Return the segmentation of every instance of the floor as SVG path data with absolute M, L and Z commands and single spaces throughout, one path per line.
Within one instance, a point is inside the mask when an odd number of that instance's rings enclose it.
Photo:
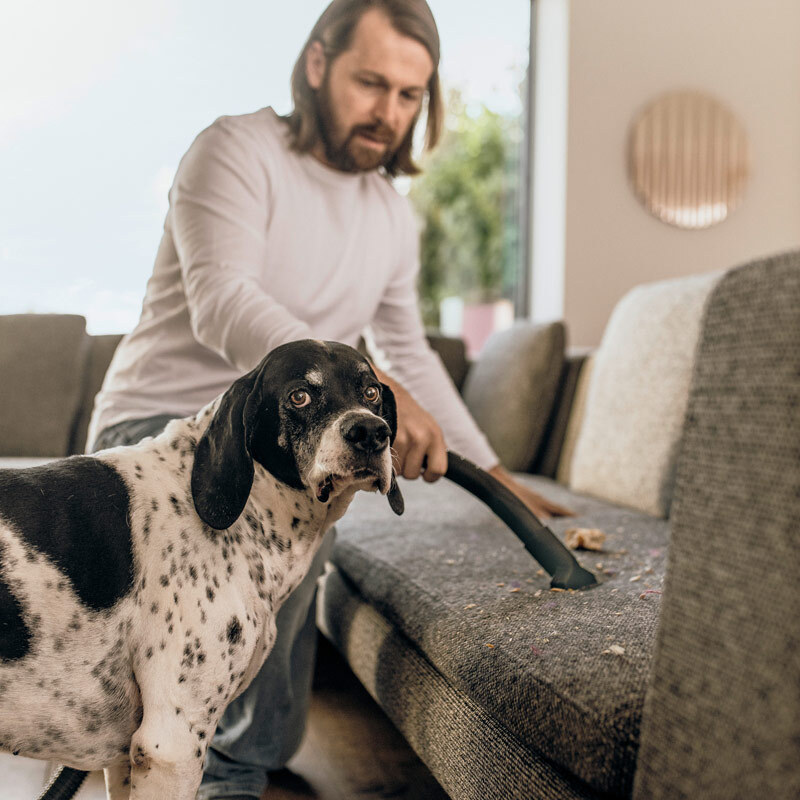
M 285 771 L 271 775 L 271 785 L 262 796 L 262 800 L 378 800 L 383 797 L 401 800 L 447 800 L 447 796 L 393 725 L 363 688 L 336 651 L 324 638 L 320 637 L 320 647 L 308 726 L 302 746 Z M 42 789 L 47 764 L 0 753 L 0 782 L 3 800 L 34 800 Z M 74 800 L 106 800 L 101 773 L 92 773 Z

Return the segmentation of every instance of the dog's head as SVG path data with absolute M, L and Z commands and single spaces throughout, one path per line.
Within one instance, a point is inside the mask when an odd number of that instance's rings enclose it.
M 218 530 L 231 526 L 242 512 L 252 489 L 255 459 L 279 480 L 296 489 L 311 489 L 322 504 L 348 489 L 376 489 L 387 495 L 394 513 L 402 514 L 404 504 L 392 470 L 390 447 L 397 430 L 396 403 L 391 389 L 378 380 L 368 361 L 352 348 L 339 343 L 304 340 L 283 345 L 270 352 L 258 367 L 235 382 L 224 395 L 205 433 L 197 444 L 190 486 L 197 513 L 206 524 Z

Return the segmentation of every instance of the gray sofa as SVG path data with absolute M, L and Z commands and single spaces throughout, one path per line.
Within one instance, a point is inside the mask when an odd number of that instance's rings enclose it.
M 569 527 L 601 528 L 607 536 L 603 552 L 578 552 L 578 559 L 601 579 L 599 587 L 583 592 L 551 592 L 548 578 L 515 538 L 484 506 L 451 483 L 402 482 L 407 514 L 395 519 L 378 498 L 364 494 L 338 527 L 338 541 L 319 592 L 318 625 L 453 798 L 795 798 L 800 794 L 800 594 L 794 584 L 800 540 L 800 253 L 790 253 L 730 270 L 638 289 L 618 304 L 599 349 L 590 354 L 565 351 L 563 325 L 519 326 L 494 338 L 476 363 L 468 365 L 459 342 L 436 339 L 434 345 L 506 463 L 532 488 L 573 509 L 577 516 L 549 523 L 559 536 Z M 0 317 L 0 456 L 43 457 L 82 451 L 87 413 L 117 339 L 87 336 L 79 317 Z

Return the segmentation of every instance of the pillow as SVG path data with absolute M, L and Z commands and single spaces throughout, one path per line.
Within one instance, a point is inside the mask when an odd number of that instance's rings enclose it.
M 519 320 L 511 328 L 493 334 L 487 342 L 477 361 L 472 365 L 465 381 L 463 393 L 464 401 L 503 465 L 511 471 L 526 471 L 534 459 L 553 405 L 564 360 L 565 330 L 561 322 L 536 325 Z
M 716 272 L 639 286 L 620 300 L 613 312 L 596 353 L 586 400 L 584 420 L 576 441 L 570 471 L 570 485 L 573 490 L 589 494 L 661 517 L 667 517 L 671 497 L 678 446 L 683 427 L 696 348 L 706 299 L 723 273 Z

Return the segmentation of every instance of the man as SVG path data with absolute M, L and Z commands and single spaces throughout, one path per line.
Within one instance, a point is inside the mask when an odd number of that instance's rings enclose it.
M 221 118 L 199 135 L 181 162 L 170 195 L 170 209 L 138 326 L 119 346 L 96 404 L 89 436 L 95 448 L 131 443 L 160 431 L 171 417 L 193 414 L 280 343 L 307 337 L 332 339 L 355 345 L 366 326 L 391 364 L 392 375 L 378 374 L 395 392 L 399 418 L 395 463 L 398 475 L 434 481 L 445 472 L 447 446 L 487 468 L 540 514 L 564 512 L 518 484 L 505 472 L 465 408 L 441 364 L 426 343 L 416 300 L 417 234 L 408 203 L 395 192 L 386 176 L 417 173 L 411 157 L 411 142 L 424 98 L 428 101 L 427 146 L 434 146 L 443 119 L 438 76 L 439 44 L 435 23 L 425 0 L 334 0 L 314 27 L 292 73 L 294 111 L 284 120 L 268 108 L 253 114 Z M 277 644 L 253 684 L 227 709 L 209 751 L 200 798 L 259 797 L 268 771 L 282 767 L 300 745 L 307 708 L 316 638 L 313 602 L 316 581 L 334 540 L 328 535 L 308 576 L 279 611 Z

